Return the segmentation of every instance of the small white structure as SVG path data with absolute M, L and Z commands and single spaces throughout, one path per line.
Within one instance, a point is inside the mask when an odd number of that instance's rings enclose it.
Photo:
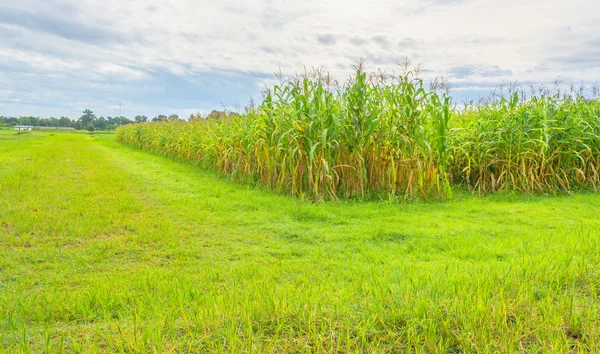
M 32 126 L 28 126 L 16 125 L 18 126 L 14 126 L 14 130 L 17 131 L 29 131 L 33 130 L 34 127 Z

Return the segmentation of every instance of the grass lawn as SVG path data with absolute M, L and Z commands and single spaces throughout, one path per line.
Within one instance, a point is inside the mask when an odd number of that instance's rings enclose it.
M 600 352 L 600 194 L 541 197 L 510 195 L 476 197 L 460 192 L 446 203 L 333 202 L 313 204 L 225 180 L 199 168 L 118 144 L 112 135 L 31 132 L 22 134 L 2 129 L 0 133 L 0 347 L 9 352 L 211 352 L 425 352 L 429 353 L 490 352 Z

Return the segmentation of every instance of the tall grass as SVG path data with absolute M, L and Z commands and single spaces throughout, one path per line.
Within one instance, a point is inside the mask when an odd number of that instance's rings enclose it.
M 600 104 L 598 99 L 587 99 L 580 95 L 541 95 L 527 100 L 517 92 L 490 102 L 455 108 L 443 86 L 436 82 L 427 90 L 417 70 L 404 70 L 403 74 L 394 76 L 379 71 L 368 74 L 360 62 L 352 79 L 343 85 L 317 70 L 282 82 L 267 91 L 261 104 L 240 118 L 128 125 L 117 130 L 117 140 L 162 154 L 193 161 L 237 180 L 254 183 L 316 200 L 346 198 L 367 198 L 374 195 L 446 198 L 451 192 L 451 185 L 463 185 L 481 193 L 512 189 L 527 192 L 552 192 L 577 188 L 597 189 L 600 185 Z
M 465 183 L 473 190 L 487 192 L 511 189 L 529 192 L 554 192 L 558 190 L 570 190 L 574 188 L 597 189 L 600 185 L 600 105 L 598 100 L 590 100 L 580 96 L 568 96 L 561 98 L 557 95 L 534 97 L 524 102 L 519 99 L 519 94 L 515 92 L 511 96 L 492 103 L 473 106 L 453 115 L 453 128 L 450 133 L 452 150 L 450 167 L 455 180 Z

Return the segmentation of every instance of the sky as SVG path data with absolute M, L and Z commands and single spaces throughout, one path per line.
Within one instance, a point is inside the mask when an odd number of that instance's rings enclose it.
M 344 78 L 350 74 L 352 65 L 360 58 L 367 58 L 367 68 L 398 72 L 398 64 L 405 56 L 425 69 L 422 75 L 426 80 L 442 75 L 452 83 L 452 95 L 458 100 L 485 97 L 499 85 L 510 82 L 546 84 L 560 78 L 561 82 L 591 85 L 600 78 L 600 0 L 431 0 L 369 1 L 323 0 L 290 1 L 136 0 L 0 0 L 0 116 L 78 116 L 88 107 L 99 116 L 124 116 L 174 114 L 184 117 L 194 113 L 247 105 L 251 97 L 259 100 L 261 89 L 276 82 L 273 72 L 280 70 L 287 75 L 303 71 L 304 67 L 322 67 L 337 77 Z

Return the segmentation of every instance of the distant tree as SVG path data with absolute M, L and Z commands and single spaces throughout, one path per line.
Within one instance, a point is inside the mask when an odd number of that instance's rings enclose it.
M 29 121 L 28 125 L 36 126 L 40 126 L 41 125 L 40 122 L 41 122 L 40 118 L 31 116 L 27 117 L 23 117 L 25 118 Z
M 87 124 L 86 129 L 91 132 L 93 132 L 95 129 L 94 125 L 91 122 Z
M 119 116 L 119 121 L 120 125 L 123 125 L 132 123 L 133 121 L 123 116 L 121 116 L 120 118 Z
M 58 121 L 58 126 L 63 127 L 71 127 L 73 124 L 73 122 L 67 117 L 62 116 Z
M 134 118 L 136 123 L 143 123 L 148 121 L 148 117 L 147 117 L 143 115 L 138 115 Z
M 95 114 L 90 110 L 89 109 L 85 109 L 83 112 L 83 114 L 79 119 L 79 121 L 83 127 L 87 127 L 88 124 L 93 122 L 96 118 Z
M 168 117 L 164 115 L 158 115 L 158 116 L 153 118 L 152 120 L 153 122 L 158 121 L 167 121 L 168 119 Z
M 223 119 L 227 117 L 227 113 L 225 111 L 221 111 L 213 110 L 207 117 L 207 119 Z
M 82 129 L 82 125 L 80 121 L 78 121 L 73 124 L 73 128 L 76 130 L 80 130 Z
M 93 121 L 93 123 L 94 127 L 98 130 L 105 130 L 106 128 L 106 119 L 103 117 L 101 117 Z
M 175 120 L 179 119 L 179 116 L 177 114 L 173 114 L 169 116 L 168 119 L 169 120 Z
M 133 122 L 131 120 L 123 116 L 119 117 L 108 117 L 107 123 L 106 125 L 107 129 L 113 130 L 122 125 L 128 124 Z
M 205 118 L 199 113 L 195 114 L 191 114 L 189 118 L 189 121 L 191 121 L 204 120 Z
M 58 127 L 59 125 L 58 126 L 59 119 L 54 117 L 50 117 L 48 120 L 44 120 L 44 123 L 40 125 L 44 125 L 54 127 Z
M 9 117 L 3 116 L 5 117 L 0 117 L 0 125 L 11 126 L 19 125 L 19 118 L 13 117 Z
M 31 125 L 31 117 L 25 116 L 21 116 L 18 121 L 18 124 L 23 125 Z

